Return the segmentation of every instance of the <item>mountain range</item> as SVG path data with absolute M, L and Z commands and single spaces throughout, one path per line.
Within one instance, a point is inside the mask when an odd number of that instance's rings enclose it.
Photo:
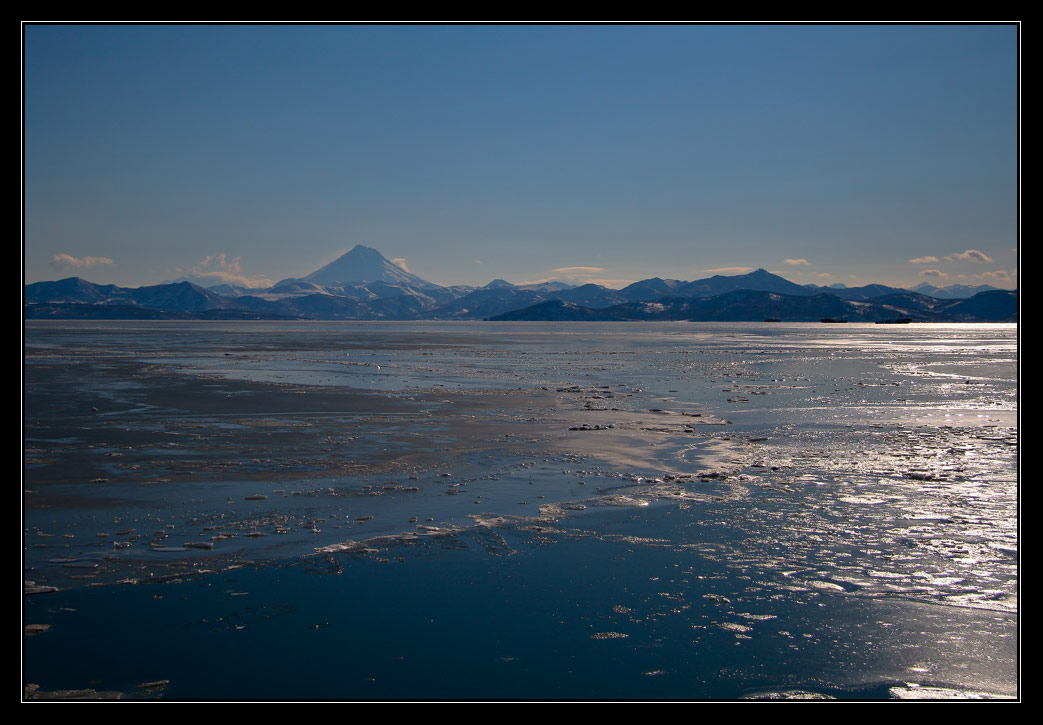
M 438 285 L 427 281 L 383 257 L 377 250 L 360 245 L 303 278 L 287 278 L 264 290 L 237 288 L 224 284 L 207 289 L 188 281 L 132 288 L 95 284 L 77 277 L 24 286 L 24 314 L 26 319 L 305 319 L 328 320 L 640 320 L 815 321 L 826 317 L 871 322 L 902 318 L 920 321 L 1017 322 L 1017 291 L 974 288 L 942 289 L 921 285 L 918 292 L 874 284 L 860 287 L 800 285 L 762 269 L 742 275 L 716 276 L 691 282 L 651 277 L 617 290 L 595 284 L 572 286 L 559 282 L 517 285 L 498 279 L 482 287 Z

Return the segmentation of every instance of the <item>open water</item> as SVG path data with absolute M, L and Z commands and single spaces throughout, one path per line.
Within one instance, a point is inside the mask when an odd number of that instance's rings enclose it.
M 1018 698 L 1018 363 L 1016 325 L 874 325 L 667 323 L 206 323 L 32 322 L 25 329 L 23 513 L 24 530 L 23 681 L 28 696 L 185 699 L 472 699 Z

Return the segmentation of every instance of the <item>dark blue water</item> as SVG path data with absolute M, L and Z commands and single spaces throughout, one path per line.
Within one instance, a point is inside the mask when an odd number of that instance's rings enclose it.
M 27 619 L 54 627 L 26 640 L 26 678 L 54 689 L 92 687 L 144 698 L 138 683 L 170 679 L 162 694 L 165 699 L 729 699 L 798 690 L 837 697 L 889 697 L 893 687 L 959 685 L 964 696 L 980 691 L 1002 694 L 1014 677 L 1013 614 L 919 602 L 899 597 L 873 597 L 787 586 L 786 577 L 754 567 L 737 567 L 699 552 L 696 518 L 736 514 L 727 507 L 699 514 L 656 505 L 639 515 L 620 507 L 600 510 L 558 531 L 479 530 L 366 555 L 344 555 L 270 564 L 165 583 L 83 589 L 28 598 Z M 734 529 L 722 528 L 712 539 L 713 550 L 744 548 Z M 642 532 L 655 540 L 634 540 Z
M 32 327 L 27 340 L 27 440 L 26 579 L 61 590 L 24 597 L 24 624 L 50 627 L 23 640 L 23 681 L 50 693 L 165 700 L 555 700 L 733 699 L 746 697 L 963 698 L 1019 696 L 1016 329 L 1009 326 L 910 326 L 894 332 L 864 325 L 825 334 L 816 327 L 587 326 L 583 336 L 559 326 L 358 326 L 218 326 L 183 325 L 152 333 L 113 324 Z M 341 411 L 263 408 L 266 388 L 234 389 L 237 380 L 269 386 L 275 373 L 294 380 L 290 392 L 365 386 L 402 401 L 423 393 L 421 412 L 360 416 Z M 232 414 L 140 406 L 158 369 L 253 400 Z M 342 459 L 410 461 L 399 471 L 343 473 Z M 166 552 L 156 544 L 206 540 L 218 532 L 234 534 L 207 551 Z M 502 408 L 490 392 L 534 390 L 524 410 Z M 104 471 L 105 482 L 77 480 L 71 459 Z M 425 469 L 410 454 L 424 448 L 445 454 Z M 442 402 L 439 385 L 469 389 Z M 64 379 L 81 381 L 70 396 L 59 393 Z M 242 500 L 262 488 L 268 500 Z

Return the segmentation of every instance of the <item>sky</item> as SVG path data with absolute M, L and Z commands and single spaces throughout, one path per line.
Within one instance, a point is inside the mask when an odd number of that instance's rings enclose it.
M 254 286 L 309 274 L 359 243 L 374 248 L 420 277 L 436 283 L 481 285 L 499 277 L 515 283 L 557 279 L 619 286 L 650 277 L 690 280 L 763 268 L 799 283 L 1016 286 L 1019 251 L 1019 50 L 1017 25 L 742 25 L 540 26 L 23 25 L 23 282 L 71 277 L 135 287 L 192 276 Z

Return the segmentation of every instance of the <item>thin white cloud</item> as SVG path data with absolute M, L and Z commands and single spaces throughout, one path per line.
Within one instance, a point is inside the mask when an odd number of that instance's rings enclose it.
M 551 269 L 552 274 L 547 281 L 554 280 L 564 281 L 570 284 L 579 285 L 590 283 L 602 284 L 604 283 L 596 278 L 606 271 L 605 268 L 593 266 L 570 266 Z
M 941 280 L 946 279 L 950 276 L 946 273 L 936 269 L 927 269 L 920 272 L 920 276 L 925 279 L 936 279 Z
M 934 256 L 922 256 L 924 257 L 919 257 L 908 260 L 908 262 L 913 264 L 934 263 L 938 263 L 939 259 Z
M 209 255 L 189 271 L 192 276 L 240 287 L 253 288 L 265 288 L 271 286 L 275 283 L 264 275 L 244 275 L 241 268 L 241 256 L 229 259 L 225 253 L 214 255 Z
M 790 265 L 805 265 L 810 266 L 810 263 L 806 259 L 801 258 L 797 259 L 785 259 L 784 262 Z
M 224 252 L 217 255 L 208 255 L 197 265 L 190 270 L 192 274 L 203 274 L 209 271 L 214 271 L 209 269 L 212 264 L 218 270 L 230 273 L 241 273 L 241 257 L 236 257 L 230 260 Z
M 1005 270 L 997 270 L 993 272 L 985 272 L 975 276 L 984 283 L 996 285 L 1017 285 L 1017 280 L 1015 276 Z
M 113 264 L 113 260 L 107 257 L 87 256 L 79 258 L 66 254 L 62 253 L 53 255 L 49 263 L 51 267 L 57 270 L 76 269 L 87 269 L 99 266 Z
M 559 274 L 569 276 L 584 276 L 601 273 L 605 271 L 605 268 L 588 266 L 575 266 L 573 267 L 566 267 L 556 268 L 551 271 Z
M 955 254 L 946 258 L 951 260 L 972 261 L 983 263 L 991 263 L 993 260 L 981 251 L 972 249 L 969 249 L 963 252 Z
M 396 259 L 389 260 L 404 271 L 408 273 L 410 272 L 406 264 L 407 259 L 403 258 L 394 258 Z
M 515 283 L 518 285 L 526 285 L 543 284 L 558 281 L 565 281 L 573 285 L 595 284 L 614 289 L 620 289 L 634 283 L 639 280 L 629 279 L 578 278 L 574 277 L 563 279 L 559 276 L 546 278 L 527 280 Z

